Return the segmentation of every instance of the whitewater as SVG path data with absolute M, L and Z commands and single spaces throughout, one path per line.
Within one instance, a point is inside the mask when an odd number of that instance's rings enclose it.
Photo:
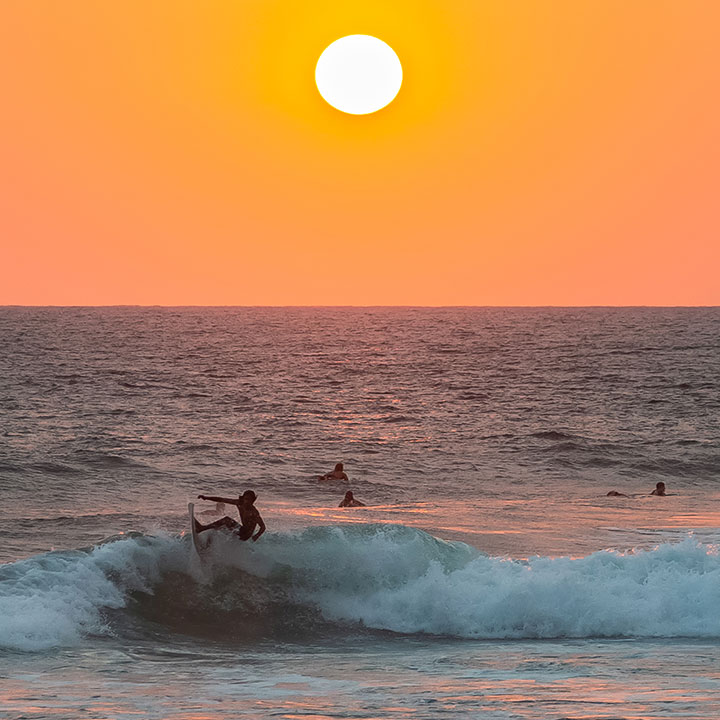
M 240 718 L 720 718 L 720 312 L 716 309 L 584 309 L 2 308 L 0 312 L 0 485 L 5 503 L 0 536 L 0 717 L 15 718 Z M 197 501 L 197 494 L 235 495 L 252 487 L 269 531 L 256 543 L 242 543 L 228 533 L 213 533 L 201 558 L 192 547 L 186 510 L 189 500 L 211 520 L 214 504 Z M 343 461 L 351 482 L 317 480 L 338 461 Z M 368 507 L 337 508 L 347 488 Z M 658 480 L 668 484 L 667 498 L 648 494 Z
M 251 634 L 282 642 L 289 633 L 339 633 L 349 623 L 360 629 L 481 639 L 633 638 L 720 638 L 720 560 L 717 549 L 689 540 L 631 554 L 603 551 L 578 559 L 538 557 L 523 561 L 490 557 L 466 545 L 439 540 L 423 532 L 401 526 L 362 525 L 314 528 L 295 534 L 275 533 L 258 547 L 237 549 L 237 540 L 229 534 L 218 537 L 200 561 L 186 538 L 137 536 L 110 540 L 85 551 L 51 553 L 1 566 L 0 648 L 32 651 L 81 644 L 89 636 L 121 637 L 129 618 L 109 616 L 106 611 L 120 609 L 137 619 L 150 612 L 172 632 L 201 633 L 228 626 L 243 641 L 249 622 L 261 630 Z

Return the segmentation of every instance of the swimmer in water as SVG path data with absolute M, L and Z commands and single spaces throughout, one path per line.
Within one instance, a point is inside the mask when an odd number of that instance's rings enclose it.
M 343 463 L 336 463 L 334 470 L 324 475 L 318 476 L 318 480 L 344 480 L 345 482 L 349 482 L 349 479 L 347 475 L 344 471 Z
M 606 496 L 611 497 L 629 497 L 628 495 L 614 490 L 608 492 Z
M 343 499 L 339 505 L 340 508 L 347 507 L 365 507 L 366 505 L 360 501 L 355 499 L 353 495 L 352 491 L 347 491 Z
M 655 496 L 666 496 L 666 487 L 664 482 L 658 482 L 654 490 L 649 494 Z
M 236 499 L 199 495 L 199 499 L 229 504 L 238 507 L 241 523 L 239 524 L 231 518 L 226 516 L 212 523 L 204 525 L 195 520 L 195 528 L 198 533 L 211 529 L 227 528 L 234 531 L 241 540 L 245 541 L 251 538 L 256 542 L 265 531 L 266 527 L 258 511 L 254 505 L 256 494 L 251 490 L 247 490 Z M 255 527 L 260 527 L 256 533 Z

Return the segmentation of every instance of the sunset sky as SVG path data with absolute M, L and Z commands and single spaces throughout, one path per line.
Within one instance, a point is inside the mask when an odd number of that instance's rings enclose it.
M 720 2 L 713 0 L 210 0 L 3 0 L 0 4 L 0 304 L 325 305 L 720 305 Z M 344 115 L 323 101 L 314 84 L 315 63 L 327 44 L 349 34 L 369 34 L 388 42 L 403 63 L 404 81 L 396 100 L 375 114 Z

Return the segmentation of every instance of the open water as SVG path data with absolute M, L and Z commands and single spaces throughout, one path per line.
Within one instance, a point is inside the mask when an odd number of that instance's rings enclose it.
M 339 718 L 640 719 L 720 717 L 720 309 L 122 308 L 0 308 L 0 488 L 4 502 L 0 539 L 0 718 L 66 719 Z M 202 561 L 192 552 L 185 506 L 198 494 L 233 496 L 252 487 L 269 531 L 255 544 L 217 533 Z M 351 483 L 315 479 L 342 460 Z M 369 507 L 354 509 L 336 507 L 348 488 Z M 648 495 L 658 480 L 667 483 L 668 497 Z M 213 504 L 197 501 L 197 511 L 212 519 Z M 610 489 L 630 497 L 606 497 Z

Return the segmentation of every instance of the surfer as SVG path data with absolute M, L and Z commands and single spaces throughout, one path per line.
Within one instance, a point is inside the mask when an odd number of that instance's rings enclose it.
M 353 495 L 353 492 L 348 490 L 345 494 L 343 499 L 339 505 L 339 507 L 366 507 L 365 503 L 355 499 Z
M 666 496 L 666 487 L 664 482 L 658 482 L 654 490 L 650 494 L 654 496 Z
M 257 497 L 253 490 L 247 490 L 236 499 L 218 497 L 212 496 L 198 495 L 199 499 L 237 506 L 241 521 L 240 525 L 231 518 L 226 516 L 214 522 L 204 525 L 195 520 L 195 528 L 197 533 L 212 529 L 226 528 L 234 531 L 241 540 L 245 541 L 251 538 L 256 542 L 265 531 L 266 526 L 254 504 Z M 260 528 L 254 533 L 256 527 Z
M 335 465 L 334 470 L 324 475 L 318 476 L 318 480 L 343 480 L 349 483 L 349 479 L 347 475 L 344 471 L 343 463 L 340 462 Z

